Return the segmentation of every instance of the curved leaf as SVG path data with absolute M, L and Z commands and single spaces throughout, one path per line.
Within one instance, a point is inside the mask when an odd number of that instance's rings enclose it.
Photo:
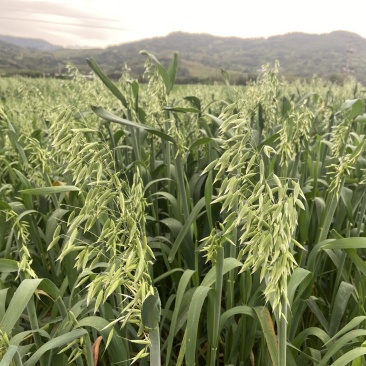
M 244 305 L 241 306 L 237 306 L 230 309 L 221 314 L 220 318 L 219 331 L 221 331 L 225 324 L 227 320 L 231 317 L 235 315 L 241 314 L 242 315 L 247 315 L 253 318 L 257 317 L 255 312 L 254 311 L 251 307 Z
M 224 259 L 223 272 L 223 274 L 225 274 L 231 270 L 238 267 L 242 266 L 242 263 L 235 258 L 230 257 Z M 201 284 L 203 286 L 210 286 L 215 282 L 216 278 L 216 266 L 213 266 L 206 275 Z
M 88 334 L 88 332 L 84 329 L 76 329 L 57 337 L 49 341 L 39 348 L 24 364 L 24 366 L 31 366 L 36 365 L 39 360 L 42 356 L 44 354 L 48 351 L 55 348 L 59 348 L 65 346 L 69 344 L 76 339 Z
M 128 108 L 127 102 L 125 97 L 124 96 L 114 83 L 106 76 L 97 63 L 94 58 L 90 58 L 86 59 L 86 61 L 91 68 L 98 76 L 104 84 L 112 93 L 114 95 L 120 100 L 125 108 Z
M 130 121 L 117 116 L 107 111 L 101 107 L 99 106 L 93 106 L 91 107 L 94 113 L 99 116 L 99 117 L 111 122 L 117 123 L 121 125 L 137 128 L 143 129 L 161 138 L 166 141 L 173 142 L 171 143 L 176 143 L 175 139 L 172 137 L 161 131 L 155 129 L 149 126 L 143 124 Z
M 366 355 L 366 348 L 360 347 L 361 348 L 354 349 L 348 352 L 342 356 L 333 363 L 332 362 L 331 366 L 344 366 L 348 364 L 350 362 L 358 357 L 363 356 L 361 355 Z

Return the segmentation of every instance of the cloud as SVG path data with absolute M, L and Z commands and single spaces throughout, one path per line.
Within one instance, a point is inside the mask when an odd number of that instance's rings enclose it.
M 310 0 L 305 4 L 294 5 L 293 0 L 260 0 L 256 2 L 233 0 L 227 0 L 223 3 L 214 3 L 208 0 L 187 0 L 183 3 L 170 0 L 141 0 L 137 1 L 91 0 L 0 0 L 0 34 L 4 34 L 42 38 L 57 44 L 70 45 L 87 45 L 100 47 L 145 38 L 165 35 L 173 31 L 200 32 L 209 33 L 222 36 L 257 37 L 274 35 L 297 31 L 312 33 L 318 33 L 341 29 L 353 31 L 366 37 L 366 29 L 362 11 L 355 11 L 351 17 L 344 17 L 344 3 L 327 0 Z M 364 0 L 348 0 L 347 9 L 361 9 Z
M 115 39 L 121 39 L 128 30 L 121 26 L 122 20 L 100 17 L 91 11 L 85 6 L 79 2 L 74 1 L 79 7 L 74 7 L 68 4 L 48 1 L 6 0 L 2 0 L 0 7 L 0 34 L 6 34 L 18 36 L 23 36 L 46 39 L 56 44 L 71 45 L 79 45 L 92 44 L 96 46 L 101 46 L 106 44 L 115 42 Z
M 103 18 L 89 11 L 87 7 L 74 7 L 67 3 L 63 2 L 64 3 L 53 2 L 49 0 L 47 1 L 12 0 L 2 0 L 0 7 L 1 15 L 7 16 L 11 16 L 15 13 L 20 13 L 28 15 L 53 15 L 62 16 L 70 18 L 95 20 L 116 22 L 120 22 L 120 19 L 107 18 Z

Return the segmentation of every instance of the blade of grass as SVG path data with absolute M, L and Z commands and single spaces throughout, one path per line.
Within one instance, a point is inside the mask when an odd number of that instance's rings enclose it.
M 170 329 L 167 341 L 167 353 L 166 351 L 167 366 L 169 366 L 171 359 L 171 353 L 173 345 L 173 342 L 176 331 L 176 326 L 179 312 L 184 294 L 188 285 L 190 280 L 195 271 L 187 269 L 183 274 L 179 282 L 174 309 L 171 321 Z
M 199 286 L 195 291 L 193 295 L 191 303 L 189 309 L 189 315 L 187 325 L 187 336 L 185 357 L 187 366 L 196 366 L 196 360 L 197 340 L 199 336 L 198 327 L 203 304 L 211 288 L 206 286 Z
M 255 312 L 261 325 L 262 330 L 264 337 L 266 341 L 267 348 L 274 366 L 283 366 L 278 364 L 278 346 L 276 338 L 275 330 L 274 329 L 274 325 L 269 312 L 266 307 L 258 306 L 260 307 L 253 307 Z

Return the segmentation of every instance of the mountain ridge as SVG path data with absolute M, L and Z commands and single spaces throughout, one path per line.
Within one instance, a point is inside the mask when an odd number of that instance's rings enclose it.
M 178 82 L 212 82 L 221 79 L 220 68 L 227 70 L 235 83 L 243 83 L 256 77 L 262 65 L 278 60 L 281 66 L 281 74 L 288 78 L 310 78 L 314 75 L 341 82 L 344 78 L 351 75 L 361 82 L 366 84 L 366 71 L 362 65 L 366 55 L 366 40 L 357 34 L 346 31 L 335 31 L 330 33 L 316 34 L 297 32 L 267 37 L 252 38 L 220 37 L 204 33 L 196 33 L 173 32 L 163 37 L 156 37 L 110 46 L 106 48 L 85 49 L 51 48 L 45 50 L 35 48 L 31 49 L 4 42 L 0 35 L 0 75 L 25 74 L 31 76 L 49 75 L 54 76 L 65 72 L 65 65 L 71 62 L 84 73 L 91 71 L 85 63 L 85 58 L 94 57 L 105 72 L 115 79 L 121 75 L 123 65 L 128 64 L 134 77 L 141 77 L 144 69 L 145 58 L 139 54 L 142 49 L 152 53 L 164 64 L 168 63 L 174 51 L 178 52 L 180 60 Z
M 7 35 L 0 35 L 0 41 L 1 41 L 15 45 L 19 47 L 30 49 L 33 49 L 43 51 L 51 51 L 63 48 L 63 47 L 55 45 L 49 42 L 42 39 L 34 38 L 22 37 L 18 37 Z

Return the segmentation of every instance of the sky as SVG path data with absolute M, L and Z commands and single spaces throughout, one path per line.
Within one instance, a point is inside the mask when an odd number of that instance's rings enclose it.
M 22 37 L 39 38 L 60 46 L 93 47 L 104 47 L 159 36 L 164 36 L 175 31 L 195 33 L 207 33 L 219 36 L 235 36 L 243 38 L 266 37 L 293 32 L 326 33 L 337 30 L 344 30 L 356 33 L 366 38 L 366 22 L 364 16 L 365 0 L 349 0 L 345 1 L 329 0 L 226 0 L 222 1 L 192 0 L 177 1 L 171 0 L 6 0 L 0 0 L 0 34 Z

